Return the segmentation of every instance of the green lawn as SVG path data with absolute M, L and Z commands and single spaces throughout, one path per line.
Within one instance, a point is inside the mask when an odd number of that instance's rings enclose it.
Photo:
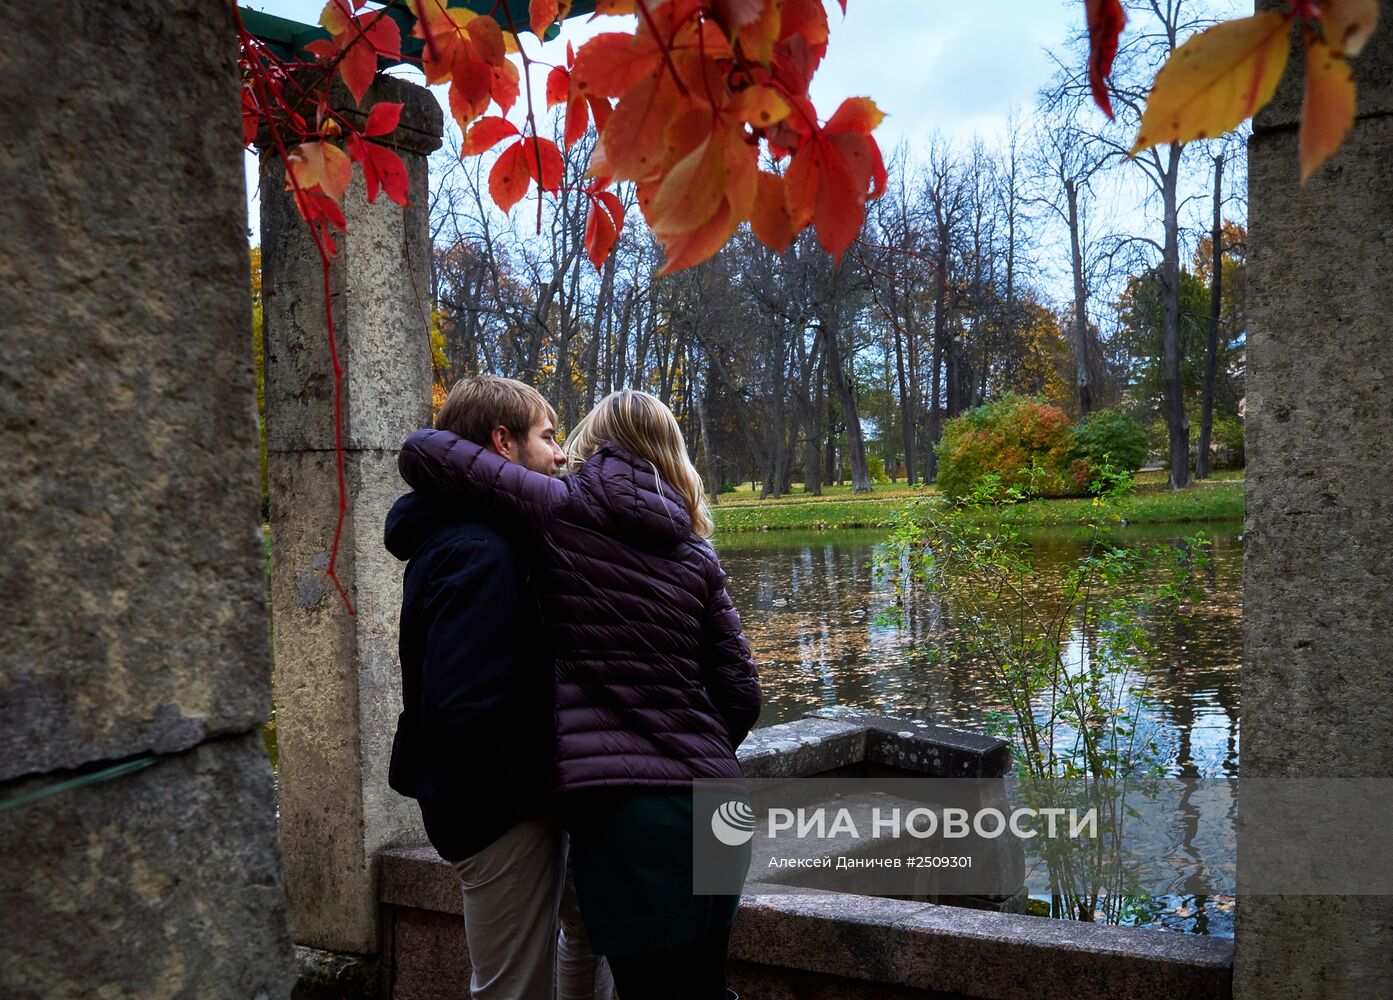
M 795 492 L 777 500 L 760 500 L 748 488 L 721 495 L 719 505 L 712 508 L 717 533 L 783 530 L 823 530 L 879 526 L 914 495 L 937 495 L 932 486 L 912 489 L 901 484 L 879 484 L 871 494 L 852 496 L 849 486 L 824 488 L 821 498 Z M 1131 523 L 1177 523 L 1241 519 L 1244 515 L 1242 470 L 1217 473 L 1215 477 L 1179 492 L 1167 490 L 1165 472 L 1139 472 L 1137 493 L 1118 504 L 1117 514 Z M 1076 524 L 1094 509 L 1090 498 L 1035 501 L 1003 509 L 1002 521 L 1018 525 L 1049 526 Z

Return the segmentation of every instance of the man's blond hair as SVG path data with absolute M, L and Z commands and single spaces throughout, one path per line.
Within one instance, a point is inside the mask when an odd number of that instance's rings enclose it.
M 515 379 L 485 375 L 463 379 L 456 383 L 441 406 L 435 420 L 435 427 L 485 447 L 490 446 L 493 428 L 503 425 L 516 439 L 526 440 L 533 426 L 545 418 L 555 424 L 557 417 L 554 409 L 537 390 Z

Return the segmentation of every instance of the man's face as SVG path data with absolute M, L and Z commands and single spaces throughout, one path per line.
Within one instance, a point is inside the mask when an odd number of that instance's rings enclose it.
M 525 440 L 514 442 L 512 453 L 504 456 L 533 471 L 556 477 L 568 459 L 554 440 L 555 428 L 550 419 L 544 415 L 530 428 Z

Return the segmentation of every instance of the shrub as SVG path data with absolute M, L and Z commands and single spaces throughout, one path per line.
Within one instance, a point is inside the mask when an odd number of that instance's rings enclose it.
M 879 456 L 868 456 L 867 460 L 868 470 L 870 476 L 873 482 L 880 484 L 888 484 L 890 479 L 886 472 L 884 458 Z
M 1083 486 L 1086 491 L 1093 471 L 1107 465 L 1125 472 L 1134 472 L 1142 467 L 1148 454 L 1148 437 L 1143 427 L 1116 407 L 1094 412 L 1084 422 L 1073 429 L 1075 466 L 1081 461 L 1086 464 Z
M 998 499 L 1014 488 L 1032 484 L 1032 492 L 1045 496 L 1069 496 L 1087 492 L 1076 485 L 1072 465 L 1074 444 L 1067 417 L 1061 409 L 1035 399 L 1010 395 L 969 411 L 946 424 L 937 448 L 938 464 L 936 483 L 945 496 L 957 501 L 969 495 L 983 477 L 994 476 L 993 490 Z

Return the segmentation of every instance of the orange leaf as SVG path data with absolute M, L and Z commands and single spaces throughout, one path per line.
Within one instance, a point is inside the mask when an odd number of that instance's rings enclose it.
M 547 29 L 557 18 L 557 0 L 531 0 L 529 18 L 532 31 L 539 39 L 543 37 Z
M 752 229 L 756 237 L 771 249 L 781 253 L 787 248 L 796 233 L 792 216 L 786 198 L 784 178 L 761 170 L 758 175 L 757 195 L 751 220 Z
M 523 156 L 529 175 L 536 180 L 542 190 L 554 193 L 558 191 L 564 177 L 564 161 L 555 142 L 549 139 L 530 137 L 523 140 L 524 151 Z
M 618 97 L 624 94 L 640 81 L 651 75 L 661 62 L 661 53 L 651 40 L 641 40 L 628 33 L 607 33 L 598 35 L 586 42 L 576 54 L 576 62 L 571 74 L 575 93 L 590 96 Z
M 595 9 L 596 15 L 631 15 L 636 13 L 635 0 L 597 0 Z
M 519 71 L 513 62 L 505 59 L 501 64 L 492 68 L 492 76 L 491 97 L 505 115 L 517 100 L 520 94 Z
M 1322 0 L 1320 19 L 1326 44 L 1337 55 L 1353 56 L 1358 54 L 1372 34 L 1377 23 L 1379 10 L 1378 0 Z
M 520 141 L 506 149 L 495 164 L 490 173 L 489 182 L 490 193 L 498 207 L 505 213 L 509 212 L 514 205 L 526 195 L 531 179 L 524 152 L 524 143 Z
M 613 176 L 622 179 L 635 180 L 644 179 L 664 165 L 669 147 L 667 135 L 669 123 L 675 118 L 680 98 L 670 74 L 661 73 L 653 80 L 640 81 L 626 93 L 609 117 L 602 132 L 605 157 Z M 584 48 L 578 57 L 578 65 Z
M 870 98 L 849 98 L 844 100 L 824 129 L 825 133 L 853 132 L 867 135 L 883 121 L 884 115 Z
M 859 164 L 855 175 L 838 146 L 824 136 L 815 136 L 804 144 L 793 157 L 786 178 L 787 194 L 795 225 L 800 230 L 810 217 L 816 228 L 820 244 L 838 260 L 855 240 L 864 220 L 865 189 L 859 182 Z M 851 138 L 843 133 L 832 139 Z
M 1267 11 L 1250 17 L 1222 22 L 1193 37 L 1174 52 L 1156 76 L 1131 155 L 1158 144 L 1218 136 L 1250 117 L 1270 100 L 1285 67 L 1289 51 L 1291 17 Z
M 708 134 L 706 138 L 669 169 L 660 184 L 647 217 L 653 229 L 667 235 L 688 233 L 702 226 L 712 218 L 725 200 L 725 155 L 722 132 L 718 130 Z
M 461 151 L 461 156 L 477 155 L 492 147 L 504 139 L 520 135 L 518 129 L 509 121 L 500 117 L 485 117 L 475 122 L 466 135 Z
M 286 163 L 287 173 L 285 188 L 292 191 L 297 183 L 303 191 L 317 187 L 336 202 L 341 201 L 352 174 L 352 162 L 342 150 L 330 143 L 317 141 L 300 144 L 288 155 Z M 290 180 L 293 173 L 294 183 Z
M 714 217 L 699 229 L 671 240 L 664 240 L 665 263 L 658 276 L 664 276 L 700 263 L 710 258 L 729 240 L 739 225 L 739 220 L 735 218 L 728 202 L 724 202 Z
M 1126 16 L 1119 0 L 1085 0 L 1086 14 L 1090 44 L 1088 71 L 1091 90 L 1096 103 L 1111 120 L 1114 116 L 1106 81 L 1111 72 L 1118 47 L 1118 39 L 1125 25 Z
M 740 28 L 735 37 L 746 58 L 758 63 L 767 64 L 772 60 L 774 47 L 780 36 L 782 20 L 782 10 L 777 4 L 765 3 L 758 19 Z
M 1351 68 L 1344 57 L 1335 53 L 1322 41 L 1308 34 L 1306 41 L 1306 79 L 1299 138 L 1301 177 L 1303 183 L 1338 149 L 1354 121 L 1356 91 Z
M 770 127 L 791 114 L 791 105 L 772 87 L 756 85 L 747 88 L 736 94 L 729 107 L 730 111 L 741 120 L 747 122 L 756 128 Z

